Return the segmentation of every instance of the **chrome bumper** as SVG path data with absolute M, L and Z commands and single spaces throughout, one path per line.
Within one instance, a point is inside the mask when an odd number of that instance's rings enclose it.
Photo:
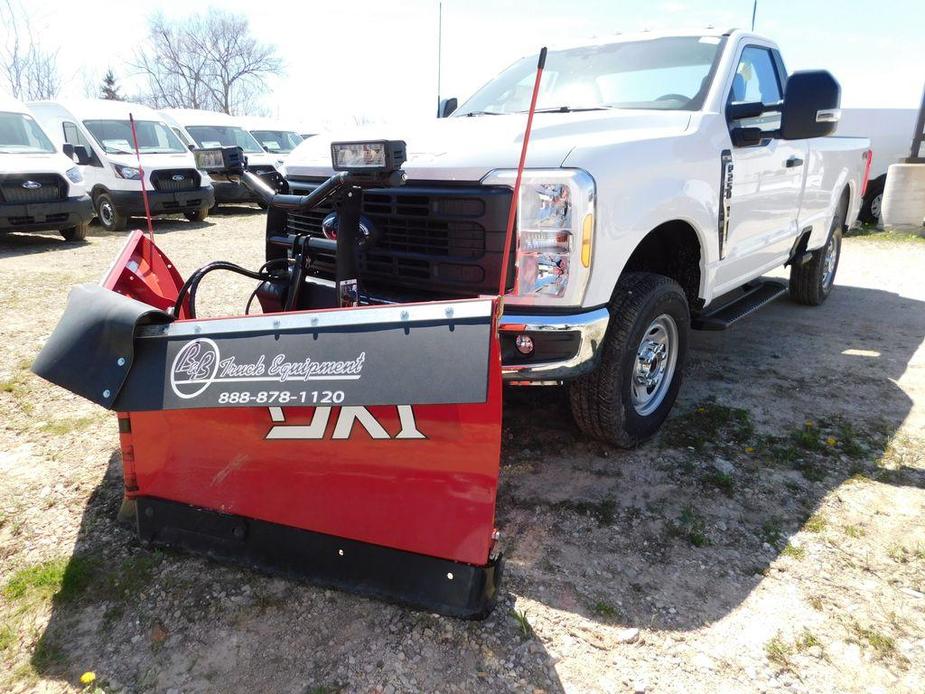
M 600 347 L 603 341 L 609 320 L 609 312 L 605 307 L 586 312 L 567 315 L 521 315 L 504 313 L 501 318 L 499 328 L 502 333 L 516 334 L 523 332 L 576 332 L 580 334 L 580 345 L 575 355 L 568 360 L 511 364 L 502 364 L 502 373 L 505 381 L 522 382 L 545 382 L 569 379 L 591 371 L 596 365 Z

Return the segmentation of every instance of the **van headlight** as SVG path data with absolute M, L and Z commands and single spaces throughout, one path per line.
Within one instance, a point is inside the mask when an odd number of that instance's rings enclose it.
M 140 180 L 140 171 L 138 168 L 117 164 L 113 164 L 113 167 L 117 176 L 124 179 L 131 180 Z
M 592 176 L 581 169 L 535 169 L 524 171 L 520 192 L 516 227 L 515 286 L 513 292 L 505 297 L 506 303 L 526 305 L 580 305 L 589 279 L 593 246 L 596 187 Z M 483 184 L 513 186 L 516 178 L 515 170 L 494 170 L 481 180 Z
M 84 180 L 81 172 L 79 168 L 75 166 L 67 170 L 66 173 L 67 178 L 73 183 L 80 183 Z

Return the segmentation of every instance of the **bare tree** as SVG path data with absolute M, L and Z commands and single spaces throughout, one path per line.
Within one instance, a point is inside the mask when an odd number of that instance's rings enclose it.
M 146 49 L 137 51 L 134 66 L 148 79 L 147 101 L 158 107 L 200 108 L 218 110 L 227 113 L 243 113 L 251 110 L 257 96 L 266 91 L 266 78 L 281 72 L 281 63 L 274 46 L 263 44 L 250 35 L 249 23 L 245 17 L 210 8 L 205 16 L 196 15 L 173 23 L 157 13 L 150 18 Z
M 42 48 L 32 35 L 28 19 L 19 5 L 10 0 L 4 0 L 0 5 L 0 25 L 4 30 L 3 42 L 0 48 L 0 63 L 2 63 L 2 75 L 11 93 L 18 98 L 28 100 L 50 99 L 60 91 L 61 81 L 57 63 L 57 50 L 49 51 Z

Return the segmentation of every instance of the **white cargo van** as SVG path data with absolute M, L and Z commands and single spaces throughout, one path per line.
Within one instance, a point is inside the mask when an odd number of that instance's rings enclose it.
M 143 105 L 126 102 L 105 100 L 76 100 L 64 102 L 34 102 L 29 105 L 52 138 L 59 143 L 85 147 L 90 155 L 89 160 L 80 166 L 101 224 L 109 231 L 125 229 L 129 216 L 145 214 L 139 170 L 129 119 L 130 113 L 134 118 L 151 215 L 183 214 L 191 221 L 203 221 L 214 202 L 214 194 L 209 177 L 197 170 L 194 157 L 157 112 Z
M 236 120 L 255 138 L 265 151 L 276 157 L 278 167 L 283 164 L 287 155 L 305 139 L 296 129 L 274 119 L 258 117 L 237 117 Z
M 859 137 L 866 137 L 871 141 L 872 158 L 868 184 L 859 216 L 860 221 L 873 224 L 878 221 L 889 166 L 909 157 L 918 112 L 914 109 L 846 108 L 841 110 L 841 118 L 836 132 L 838 136 Z
M 0 232 L 58 230 L 67 241 L 78 241 L 85 238 L 94 213 L 92 203 L 86 191 L 80 168 L 57 148 L 24 104 L 8 96 L 0 95 Z
M 235 118 L 227 114 L 211 111 L 191 109 L 161 109 L 160 114 L 189 147 L 196 149 L 235 146 L 241 147 L 246 158 L 248 170 L 259 176 L 273 176 L 277 173 L 276 156 L 265 151 L 253 136 L 242 127 Z M 213 175 L 212 180 L 215 192 L 215 204 L 246 202 L 259 202 L 258 198 L 247 188 L 239 182 L 219 175 Z

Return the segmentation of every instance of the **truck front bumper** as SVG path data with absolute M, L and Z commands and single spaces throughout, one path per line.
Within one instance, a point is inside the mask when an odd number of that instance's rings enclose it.
M 575 378 L 594 369 L 597 363 L 610 317 L 606 306 L 588 311 L 565 315 L 549 314 L 529 314 L 503 313 L 500 322 L 502 357 L 502 372 L 505 381 L 536 385 L 554 383 Z M 516 338 L 525 334 L 533 344 L 533 350 L 525 355 L 516 345 Z
M 10 204 L 0 203 L 0 232 L 23 231 L 42 231 L 67 229 L 90 221 L 94 215 L 94 209 L 90 196 L 85 195 L 54 202 L 23 204 Z
M 215 200 L 215 194 L 212 186 L 205 186 L 194 190 L 179 192 L 164 192 L 148 190 L 147 194 L 151 215 L 173 214 L 194 211 L 198 209 L 212 207 Z M 117 190 L 109 192 L 119 213 L 129 216 L 140 216 L 145 214 L 144 202 L 140 191 L 121 191 Z

